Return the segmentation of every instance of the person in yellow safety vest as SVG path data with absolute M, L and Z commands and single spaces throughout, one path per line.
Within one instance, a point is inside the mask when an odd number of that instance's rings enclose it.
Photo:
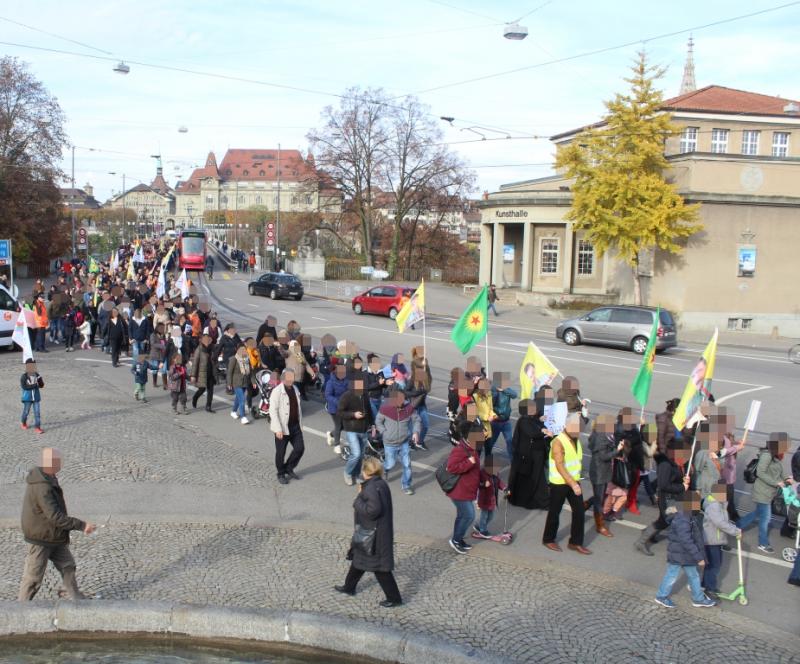
M 543 543 L 549 550 L 561 552 L 561 548 L 555 540 L 558 532 L 560 514 L 565 500 L 569 502 L 572 512 L 571 531 L 568 548 L 584 555 L 588 555 L 592 552 L 583 546 L 584 536 L 584 515 L 585 511 L 580 483 L 583 454 L 579 436 L 581 427 L 580 413 L 568 415 L 564 431 L 552 440 L 549 459 L 549 476 L 550 502 L 543 537 Z

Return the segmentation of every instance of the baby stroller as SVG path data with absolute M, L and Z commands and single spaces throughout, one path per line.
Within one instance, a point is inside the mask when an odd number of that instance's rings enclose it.
M 383 463 L 385 459 L 385 451 L 382 436 L 375 426 L 371 426 L 367 434 L 367 442 L 363 453 L 365 457 L 369 456 L 378 458 Z
M 265 418 L 269 419 L 269 415 L 270 395 L 277 383 L 273 379 L 273 372 L 268 369 L 257 371 L 255 378 L 256 384 L 258 391 L 258 403 L 254 402 L 251 406 L 251 414 L 254 419 Z

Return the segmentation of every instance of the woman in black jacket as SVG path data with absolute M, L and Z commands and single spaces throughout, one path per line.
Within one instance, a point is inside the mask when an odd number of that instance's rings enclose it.
M 392 572 L 394 567 L 394 555 L 393 512 L 390 488 L 383 478 L 383 466 L 381 461 L 374 457 L 366 457 L 362 464 L 362 475 L 364 482 L 359 485 L 359 492 L 353 504 L 355 515 L 355 525 L 363 531 L 375 530 L 374 539 L 370 553 L 352 545 L 347 557 L 352 560 L 344 585 L 334 587 L 336 591 L 352 596 L 356 594 L 356 586 L 365 572 L 373 572 L 386 597 L 380 604 L 384 609 L 402 605 L 402 599 Z
M 113 367 L 119 367 L 119 362 L 120 350 L 126 342 L 127 336 L 127 332 L 125 324 L 116 307 L 111 310 L 111 312 L 105 332 L 104 344 L 111 348 L 111 358 Z
M 549 491 L 546 473 L 549 450 L 549 433 L 543 427 L 535 400 L 520 400 L 519 405 L 520 416 L 516 424 L 513 435 L 513 455 L 509 478 L 509 489 L 508 500 L 510 504 L 530 509 L 549 509 Z

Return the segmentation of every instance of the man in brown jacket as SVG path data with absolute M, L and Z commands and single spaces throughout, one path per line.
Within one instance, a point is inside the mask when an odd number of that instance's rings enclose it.
M 52 561 L 62 577 L 66 596 L 73 600 L 85 598 L 77 586 L 75 561 L 69 549 L 69 531 L 81 530 L 88 535 L 95 531 L 95 525 L 69 516 L 61 488 L 56 477 L 61 468 L 62 460 L 60 451 L 54 448 L 45 448 L 42 452 L 42 465 L 32 469 L 28 475 L 22 511 L 21 522 L 24 539 L 29 545 L 19 592 L 19 601 L 32 600 L 40 588 L 48 561 Z

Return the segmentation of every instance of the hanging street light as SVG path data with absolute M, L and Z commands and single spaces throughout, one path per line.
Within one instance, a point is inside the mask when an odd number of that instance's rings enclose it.
M 114 72 L 124 75 L 127 75 L 130 71 L 130 67 L 121 60 L 113 69 Z

